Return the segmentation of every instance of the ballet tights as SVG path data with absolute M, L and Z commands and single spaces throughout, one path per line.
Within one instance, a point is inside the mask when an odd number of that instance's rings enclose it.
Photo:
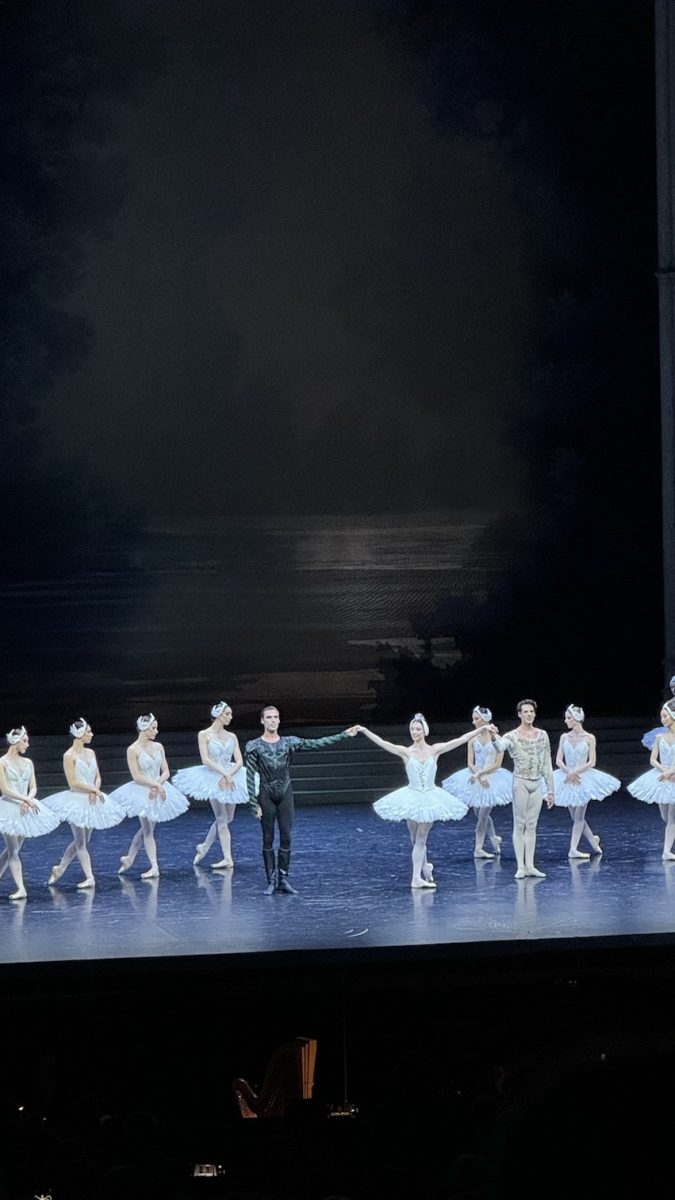
M 93 873 L 88 844 L 92 830 L 70 824 L 73 839 L 67 846 L 55 871 L 60 879 L 76 855 L 84 873 L 85 880 L 93 879 Z
M 142 843 L 150 865 L 149 871 L 143 873 L 142 877 L 149 878 L 156 877 L 159 873 L 156 844 L 154 833 L 155 823 L 146 817 L 139 817 L 140 827 L 133 838 L 126 856 L 122 857 L 122 864 L 125 872 L 132 866 L 140 850 Z
M 235 811 L 235 804 L 222 804 L 215 800 L 210 801 L 214 813 L 215 819 L 211 825 L 204 841 L 199 848 L 202 857 L 206 856 L 217 836 L 221 847 L 223 864 L 228 865 L 232 862 L 231 841 L 229 826 L 233 819 Z
M 513 776 L 513 844 L 518 868 L 517 877 L 521 878 L 526 875 L 539 874 L 534 865 L 537 824 L 543 801 L 540 780 L 531 780 Z
M 427 859 L 426 849 L 428 835 L 433 823 L 429 822 L 417 822 L 409 820 L 407 824 L 412 844 L 412 877 L 411 886 L 416 887 L 430 886 L 431 869 Z

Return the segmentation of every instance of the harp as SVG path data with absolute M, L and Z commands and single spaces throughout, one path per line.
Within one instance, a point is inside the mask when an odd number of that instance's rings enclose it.
M 242 1117 L 246 1119 L 261 1117 L 283 1117 L 290 1104 L 297 1100 L 310 1101 L 313 1096 L 317 1043 L 316 1039 L 298 1038 L 277 1048 L 269 1061 L 261 1088 L 257 1094 L 243 1078 L 233 1080 L 233 1091 Z

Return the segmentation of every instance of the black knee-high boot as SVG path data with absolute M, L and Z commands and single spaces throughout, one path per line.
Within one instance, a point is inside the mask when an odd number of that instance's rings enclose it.
M 291 894 L 297 894 L 297 891 L 290 884 L 288 880 L 288 875 L 291 853 L 290 849 L 280 848 L 278 854 L 278 880 L 277 889 L 280 893 Z
M 278 876 L 275 863 L 275 853 L 273 849 L 263 848 L 263 858 L 268 884 L 263 894 L 271 895 L 276 891 L 278 882 Z

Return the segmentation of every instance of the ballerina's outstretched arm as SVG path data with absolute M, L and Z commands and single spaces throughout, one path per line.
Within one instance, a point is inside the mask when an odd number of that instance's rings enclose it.
M 353 727 L 357 733 L 362 733 L 380 748 L 405 760 L 409 755 L 409 748 L 387 741 L 363 726 L 359 725 Z
M 439 757 L 440 755 L 455 749 L 473 740 L 483 729 L 473 729 L 462 735 L 446 742 L 442 742 L 433 744 L 429 747 L 434 757 Z M 489 726 L 487 728 L 492 732 L 493 727 Z

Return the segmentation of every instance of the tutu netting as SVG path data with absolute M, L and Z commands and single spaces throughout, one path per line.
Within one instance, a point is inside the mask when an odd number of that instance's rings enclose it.
M 566 774 L 563 770 L 557 769 L 553 772 L 555 806 L 564 807 L 575 807 L 582 806 L 593 800 L 601 800 L 619 790 L 621 786 L 621 781 L 612 775 L 593 768 L 586 771 L 580 776 L 581 784 L 575 785 L 568 783 Z
M 80 828 L 95 829 L 101 830 L 111 828 L 119 824 L 126 818 L 127 814 L 123 808 L 108 797 L 102 802 L 98 800 L 92 804 L 86 794 L 69 790 L 54 794 L 45 799 L 44 805 L 54 813 L 61 821 Z
M 386 820 L 396 821 L 407 820 L 423 823 L 461 819 L 468 812 L 468 806 L 455 795 L 435 785 L 436 763 L 434 759 L 428 759 L 423 763 L 416 759 L 409 758 L 406 763 L 406 771 L 409 781 L 409 785 L 387 794 L 374 803 L 373 807 L 378 816 Z
M 234 786 L 232 790 L 220 787 L 222 776 L 204 764 L 179 770 L 171 781 L 181 793 L 199 801 L 217 801 L 222 804 L 248 804 L 248 795 L 246 783 L 246 773 L 243 767 L 239 769 L 233 779 Z
M 19 804 L 3 795 L 0 795 L 0 833 L 25 838 L 39 837 L 52 832 L 57 828 L 60 822 L 58 817 L 43 804 L 36 801 L 38 805 L 38 812 L 29 811 L 22 817 Z
M 664 727 L 656 727 L 646 732 L 641 740 L 641 744 L 646 748 L 650 750 L 652 749 L 658 735 L 667 733 L 667 729 Z
M 155 823 L 160 823 L 173 820 L 189 809 L 189 803 L 185 796 L 168 781 L 162 784 L 167 799 L 163 800 L 158 796 L 154 799 L 150 799 L 150 789 L 132 781 L 114 790 L 110 795 L 110 799 L 122 808 L 127 817 L 144 817 Z
M 660 781 L 662 770 L 658 768 L 652 768 L 627 786 L 628 792 L 637 799 L 646 803 L 663 804 L 670 804 L 675 803 L 675 781 Z
M 512 774 L 504 768 L 499 768 L 490 774 L 486 780 L 488 786 L 484 787 L 478 782 L 471 782 L 474 776 L 470 769 L 466 768 L 455 773 L 443 781 L 442 788 L 455 795 L 470 807 L 478 808 L 483 807 L 504 806 L 512 803 Z

